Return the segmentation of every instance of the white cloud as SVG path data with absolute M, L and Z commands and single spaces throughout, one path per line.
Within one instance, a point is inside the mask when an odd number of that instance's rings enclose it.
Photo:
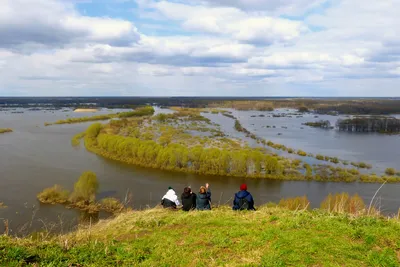
M 155 9 L 167 18 L 174 20 L 182 21 L 182 24 L 185 29 L 217 34 L 224 36 L 231 37 L 236 40 L 244 42 L 263 44 L 270 44 L 276 42 L 287 42 L 298 38 L 300 34 L 308 31 L 307 27 L 301 22 L 261 15 L 253 13 L 249 14 L 236 8 L 218 7 L 193 6 L 165 1 L 150 3 L 149 6 Z
M 206 2 L 210 5 L 218 6 L 222 6 L 235 7 L 248 11 L 262 11 L 267 12 L 271 14 L 280 15 L 282 14 L 287 15 L 297 15 L 302 14 L 306 11 L 315 8 L 319 6 L 327 0 L 204 0 L 189 0 L 190 3 L 197 3 L 197 4 Z
M 39 0 L 35 1 L 27 0 L 3 0 L 1 4 L 0 13 L 0 47 L 5 47 L 16 50 L 30 48 L 27 50 L 47 49 L 50 47 L 62 47 L 74 42 L 87 43 L 106 43 L 114 45 L 127 45 L 138 40 L 139 35 L 136 29 L 130 22 L 116 19 L 87 17 L 81 15 L 69 4 L 54 0 Z
M 36 95 L 315 95 L 398 95 L 400 71 L 400 17 L 396 14 L 400 7 L 400 1 L 346 0 L 330 1 L 330 5 L 315 10 L 302 21 L 281 18 L 281 14 L 301 15 L 326 1 L 300 0 L 267 0 L 208 0 L 168 1 L 140 0 L 140 10 L 130 17 L 121 18 L 99 17 L 88 17 L 79 12 L 76 6 L 69 0 L 3 0 L 0 12 L 0 95 L 23 94 Z M 139 26 L 145 24 L 157 26 L 150 33 Z

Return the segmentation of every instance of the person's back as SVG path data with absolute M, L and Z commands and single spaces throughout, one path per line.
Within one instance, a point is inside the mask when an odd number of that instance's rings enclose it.
M 247 190 L 247 186 L 244 184 L 242 184 L 240 188 L 240 191 L 235 194 L 235 197 L 233 203 L 233 210 L 255 210 L 254 205 L 254 201 L 252 196 Z
M 178 205 L 180 205 L 178 198 L 176 195 L 176 194 L 172 187 L 169 187 L 167 192 L 163 197 L 161 203 L 164 208 L 171 208 L 175 209 Z
M 181 196 L 182 208 L 182 210 L 187 211 L 188 211 L 192 210 L 196 208 L 196 194 L 193 193 L 190 187 L 186 187 L 184 190 L 184 191 Z
M 208 183 L 207 182 L 206 187 L 202 186 L 200 188 L 199 194 L 197 194 L 196 203 L 196 209 L 199 210 L 211 210 L 211 192 L 210 192 Z

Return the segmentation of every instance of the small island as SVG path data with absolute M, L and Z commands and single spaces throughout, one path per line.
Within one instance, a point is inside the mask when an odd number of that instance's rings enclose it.
M 310 127 L 326 129 L 332 129 L 335 127 L 332 127 L 330 121 L 328 120 L 319 120 L 321 121 L 312 122 L 308 122 L 301 124 L 304 125 L 308 126 Z
M 13 130 L 9 128 L 0 128 L 0 134 L 13 132 Z

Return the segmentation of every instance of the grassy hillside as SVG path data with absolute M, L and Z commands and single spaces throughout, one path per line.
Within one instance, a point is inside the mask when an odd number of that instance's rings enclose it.
M 222 207 L 209 212 L 194 212 L 188 213 L 156 209 L 125 213 L 112 220 L 102 221 L 89 229 L 81 229 L 76 232 L 43 240 L 30 238 L 18 239 L 4 236 L 0 238 L 0 266 L 167 266 L 358 266 L 400 266 L 400 221 L 393 219 L 366 217 L 353 217 L 349 215 L 334 215 L 319 211 L 291 211 L 279 208 L 264 207 L 255 212 L 232 212 L 229 207 Z

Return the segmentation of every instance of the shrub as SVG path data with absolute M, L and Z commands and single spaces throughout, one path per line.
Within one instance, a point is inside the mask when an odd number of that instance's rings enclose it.
M 317 160 L 324 160 L 324 156 L 320 154 L 317 154 L 316 157 Z
M 71 202 L 80 202 L 78 201 L 92 202 L 95 200 L 95 196 L 97 192 L 99 186 L 96 175 L 95 173 L 89 171 L 83 173 L 75 184 L 74 186 L 74 190 L 70 198 Z
M 168 116 L 166 114 L 162 113 L 161 113 L 157 115 L 153 118 L 159 122 L 161 122 L 161 123 L 166 121 L 168 118 Z
M 304 197 L 297 197 L 293 198 L 281 199 L 278 205 L 280 207 L 282 207 L 291 210 L 300 210 L 309 209 L 310 202 L 306 196 L 302 196 Z
M 291 154 L 295 152 L 294 151 L 292 148 L 288 148 L 287 152 Z
M 303 156 L 307 156 L 307 153 L 301 150 L 298 150 L 297 153 L 298 155 Z
M 388 168 L 385 170 L 385 174 L 388 175 L 392 176 L 396 174 L 396 170 L 393 168 Z
M 298 112 L 304 113 L 305 112 L 309 112 L 309 109 L 307 107 L 303 106 L 302 106 L 298 108 Z
M 68 201 L 69 193 L 68 191 L 63 189 L 60 185 L 54 185 L 53 187 L 47 188 L 37 195 L 38 200 L 42 203 L 53 204 L 59 203 L 60 204 L 66 203 Z
M 350 169 L 347 171 L 353 175 L 358 175 L 361 173 L 356 169 Z
M 362 198 L 357 194 L 356 194 L 351 197 L 346 193 L 338 193 L 334 195 L 330 194 L 322 201 L 321 205 L 321 209 L 324 209 L 330 212 L 343 213 L 359 214 L 364 212 L 365 210 L 365 204 Z
M 117 199 L 115 198 L 109 197 L 111 198 L 105 198 L 100 201 L 101 209 L 108 212 L 113 213 L 121 212 L 124 208 L 123 204 Z
M 0 202 L 0 209 L 7 208 L 7 206 L 2 202 Z
M 339 163 L 339 159 L 337 157 L 334 157 L 330 158 L 330 161 L 333 163 L 338 164 Z
M 80 140 L 85 136 L 85 132 L 81 133 L 79 133 L 73 136 L 73 137 L 71 141 L 72 146 L 79 146 L 80 144 Z

